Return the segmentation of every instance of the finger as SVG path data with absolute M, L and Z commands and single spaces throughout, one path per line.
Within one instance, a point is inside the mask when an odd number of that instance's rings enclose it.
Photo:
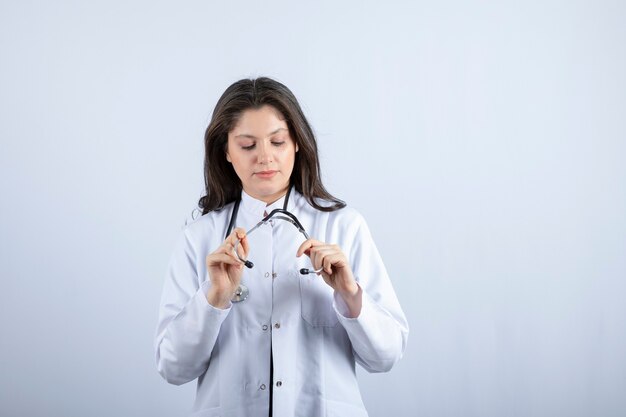
M 331 275 L 328 274 L 324 271 L 323 271 L 318 275 L 321 275 L 325 283 L 334 289 L 333 284 L 333 278 L 332 280 Z
M 242 245 L 240 241 L 236 239 L 235 238 L 235 242 L 231 243 L 227 241 L 222 245 L 223 250 L 221 251 L 223 252 L 230 255 L 237 257 L 241 259 L 245 259 L 245 255 L 243 252 Z
M 243 263 L 233 255 L 222 253 L 213 253 L 207 257 L 206 262 L 208 267 L 215 266 L 219 266 L 222 264 L 226 264 L 236 266 L 240 268 L 243 266 Z
M 299 257 L 311 248 L 315 246 L 325 245 L 324 244 L 324 243 L 314 239 L 310 238 L 311 239 L 308 239 L 300 245 L 297 252 L 296 257 Z
M 244 251 L 242 242 L 238 242 L 240 243 L 235 244 L 236 252 L 237 256 L 241 259 L 246 259 L 246 256 L 245 251 Z
M 239 264 L 243 263 L 237 259 L 232 252 L 216 252 L 211 254 L 207 258 L 207 265 L 213 265 L 211 266 L 219 265 L 220 263 Z
M 333 248 L 333 246 L 332 245 L 328 245 L 324 243 L 319 244 L 321 245 L 312 246 L 314 247 L 310 248 L 309 253 L 310 255 L 315 254 L 324 254 L 337 251 Z
M 313 265 L 316 270 L 322 267 L 325 257 L 333 254 L 335 252 L 329 246 L 326 245 L 322 246 L 318 246 L 311 249 L 309 254 L 311 261 Z
M 225 239 L 222 245 L 225 252 L 230 253 L 234 253 L 238 254 L 241 259 L 246 259 L 247 253 L 247 246 L 246 231 L 241 228 L 235 228 L 231 234 Z
M 249 253 L 249 245 L 247 237 L 246 232 L 244 229 L 240 228 L 236 228 L 234 232 L 236 233 L 236 237 L 237 237 L 240 243 L 241 250 L 244 252 L 239 254 L 246 260 Z
M 235 246 L 229 242 L 225 242 L 216 253 L 221 253 L 233 258 L 242 263 L 242 259 L 245 260 L 245 255 L 242 254 L 242 249 L 238 242 L 235 243 Z
M 225 240 L 225 242 L 229 242 L 230 243 L 234 246 L 236 242 L 242 239 L 246 234 L 245 230 L 241 228 L 235 228 L 232 232 Z
M 343 254 L 341 253 L 334 253 L 330 255 L 325 257 L 324 260 L 323 264 L 324 270 L 327 274 L 332 275 L 332 267 L 335 266 L 340 266 L 344 263 Z
M 221 246 L 217 252 L 225 253 L 229 253 L 233 251 L 234 247 L 234 245 L 230 242 L 227 239 Z
M 242 228 L 241 228 L 238 227 L 234 229 L 232 234 L 235 235 L 237 239 L 243 239 L 246 235 L 246 231 Z

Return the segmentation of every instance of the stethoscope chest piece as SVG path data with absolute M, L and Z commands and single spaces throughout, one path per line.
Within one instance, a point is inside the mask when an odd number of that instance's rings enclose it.
M 237 288 L 231 299 L 231 302 L 236 303 L 246 300 L 249 295 L 249 291 L 248 287 L 242 284 L 240 284 Z

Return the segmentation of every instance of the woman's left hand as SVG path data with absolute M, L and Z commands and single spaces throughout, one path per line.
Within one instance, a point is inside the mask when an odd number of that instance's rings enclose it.
M 296 256 L 299 257 L 303 254 L 308 255 L 315 269 L 323 268 L 321 274 L 325 282 L 337 292 L 347 303 L 353 317 L 359 316 L 360 308 L 360 288 L 357 284 L 347 258 L 339 246 L 334 244 L 329 244 L 313 239 L 307 239 L 299 248 Z

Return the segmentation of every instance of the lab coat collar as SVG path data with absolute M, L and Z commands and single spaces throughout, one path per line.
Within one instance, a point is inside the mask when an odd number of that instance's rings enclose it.
M 264 217 L 264 213 L 268 213 L 277 208 L 283 208 L 285 196 L 281 197 L 279 200 L 267 206 L 266 203 L 251 196 L 242 190 L 241 199 L 241 207 L 248 212 L 254 215 L 260 219 Z M 293 212 L 296 205 L 296 201 L 300 199 L 300 195 L 296 190 L 292 188 L 288 203 L 287 210 Z

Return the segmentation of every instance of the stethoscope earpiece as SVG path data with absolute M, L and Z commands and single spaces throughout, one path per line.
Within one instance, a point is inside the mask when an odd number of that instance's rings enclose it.
M 323 269 L 324 268 L 320 268 L 319 270 L 310 269 L 306 268 L 303 268 L 299 270 L 300 274 L 304 275 L 311 274 L 315 274 L 320 273 Z

